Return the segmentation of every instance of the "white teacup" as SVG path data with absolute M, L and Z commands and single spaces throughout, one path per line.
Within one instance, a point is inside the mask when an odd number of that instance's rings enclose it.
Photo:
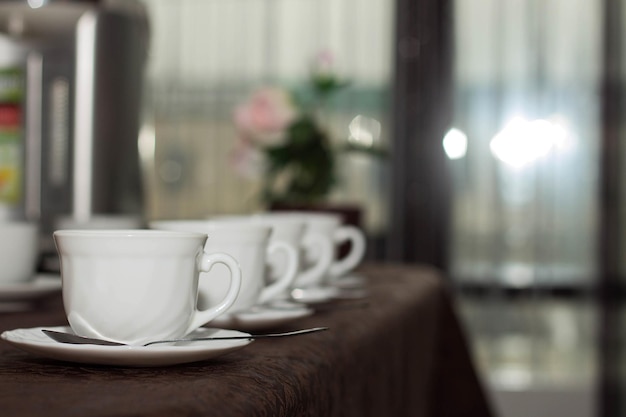
M 254 306 L 266 303 L 281 296 L 292 285 L 298 271 L 299 259 L 296 248 L 288 242 L 278 240 L 270 242 L 271 227 L 254 223 L 245 220 L 229 219 L 215 219 L 213 220 L 184 220 L 154 221 L 150 223 L 150 227 L 154 229 L 189 231 L 206 233 L 210 236 L 204 249 L 208 251 L 222 251 L 230 255 L 239 262 L 242 272 L 242 285 L 236 301 L 229 309 L 229 314 L 247 310 Z M 208 274 L 212 278 L 200 283 L 200 292 L 199 305 L 214 305 L 217 299 L 224 293 L 226 281 L 221 270 L 217 268 Z M 281 273 L 274 281 L 270 282 L 267 275 L 268 260 L 277 254 L 283 254 L 285 261 L 285 267 Z
M 23 221 L 0 221 L 0 284 L 28 282 L 34 277 L 38 253 L 38 227 L 35 223 Z
M 366 243 L 364 233 L 357 227 L 343 224 L 340 214 L 318 212 L 296 211 L 279 211 L 266 213 L 259 215 L 266 218 L 289 219 L 297 219 L 305 223 L 305 230 L 302 239 L 304 250 L 302 261 L 304 271 L 315 271 L 315 273 L 301 274 L 297 279 L 295 285 L 302 287 L 320 286 L 346 274 L 358 266 L 365 254 Z M 338 246 L 346 242 L 350 242 L 350 251 L 340 259 L 338 255 Z M 326 243 L 319 244 L 320 240 Z
M 206 234 L 181 232 L 130 229 L 126 230 L 57 230 L 53 234 L 61 265 L 63 301 L 68 321 L 74 332 L 81 336 L 100 338 L 135 345 L 151 341 L 182 337 L 224 313 L 235 301 L 241 284 L 241 274 L 237 262 L 225 253 L 209 253 L 202 250 L 207 239 Z M 196 306 L 199 271 L 208 272 L 216 263 L 225 265 L 230 273 L 230 285 L 224 298 L 210 309 L 198 310 Z
M 325 235 L 309 228 L 305 219 L 293 216 L 285 216 L 278 213 L 261 213 L 248 216 L 250 220 L 256 223 L 272 226 L 271 240 L 279 240 L 288 242 L 299 249 L 299 261 L 300 265 L 298 274 L 294 282 L 294 286 L 310 285 L 321 281 L 327 273 L 334 259 L 334 243 Z M 280 254 L 275 254 L 270 260 L 273 279 L 285 269 L 286 261 Z M 308 262 L 304 262 L 306 253 L 316 253 L 316 257 Z

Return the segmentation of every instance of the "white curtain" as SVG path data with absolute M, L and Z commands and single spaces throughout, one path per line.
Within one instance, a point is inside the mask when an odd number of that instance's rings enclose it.
M 450 161 L 455 183 L 452 243 L 452 272 L 459 280 L 488 282 L 516 286 L 590 284 L 597 273 L 596 255 L 599 124 L 602 13 L 601 2 L 582 0 L 456 0 L 455 5 L 455 62 L 456 104 L 455 127 L 467 135 L 467 151 L 463 158 Z

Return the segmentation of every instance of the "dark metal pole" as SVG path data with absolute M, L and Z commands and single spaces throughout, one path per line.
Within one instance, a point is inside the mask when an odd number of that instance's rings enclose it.
M 622 338 L 620 311 L 623 307 L 622 287 L 620 265 L 620 258 L 625 255 L 621 253 L 620 230 L 620 150 L 619 143 L 622 112 L 621 93 L 622 58 L 621 47 L 621 1 L 613 0 L 604 0 L 603 64 L 602 85 L 602 133 L 600 159 L 600 189 L 599 268 L 600 347 L 599 352 L 600 375 L 599 388 L 599 415 L 608 417 L 623 414 L 623 406 L 620 393 L 623 383 L 620 364 L 625 357 L 625 353 L 620 351 L 624 346 Z
M 392 209 L 390 237 L 388 241 L 388 258 L 394 261 L 427 263 L 446 270 L 447 264 L 450 178 L 442 145 L 442 140 L 452 121 L 452 0 L 396 0 L 395 71 L 393 93 L 393 144 L 391 165 L 392 175 Z

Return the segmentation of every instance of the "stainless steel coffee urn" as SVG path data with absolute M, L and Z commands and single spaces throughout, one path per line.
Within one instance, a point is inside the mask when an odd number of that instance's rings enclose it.
M 148 47 L 148 24 L 145 11 L 141 4 L 132 0 L 102 1 L 21 0 L 17 1 L 0 1 L 0 209 L 0 215 L 25 217 L 40 222 L 43 252 L 54 249 L 51 245 L 51 234 L 59 218 L 68 216 L 78 219 L 87 219 L 96 214 L 142 214 L 142 192 L 138 151 L 138 134 L 140 122 L 142 87 Z

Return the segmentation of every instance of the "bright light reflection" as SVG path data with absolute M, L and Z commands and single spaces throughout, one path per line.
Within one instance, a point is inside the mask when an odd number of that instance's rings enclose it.
M 48 1 L 46 0 L 28 0 L 27 2 L 29 6 L 33 9 L 36 9 L 42 7 Z
M 359 146 L 370 148 L 378 141 L 381 131 L 381 124 L 378 120 L 360 115 L 358 115 L 349 123 L 349 141 Z
M 493 138 L 490 144 L 491 151 L 494 156 L 501 161 L 513 167 L 518 168 L 522 167 L 545 156 L 554 148 L 561 148 L 565 146 L 565 142 L 567 138 L 567 133 L 564 127 L 558 124 L 545 120 L 540 119 L 532 121 L 528 121 L 521 118 L 515 118 L 501 131 Z
M 443 139 L 443 147 L 446 154 L 448 158 L 452 160 L 461 158 L 465 157 L 467 150 L 468 139 L 466 134 L 458 129 L 452 127 L 446 134 Z

